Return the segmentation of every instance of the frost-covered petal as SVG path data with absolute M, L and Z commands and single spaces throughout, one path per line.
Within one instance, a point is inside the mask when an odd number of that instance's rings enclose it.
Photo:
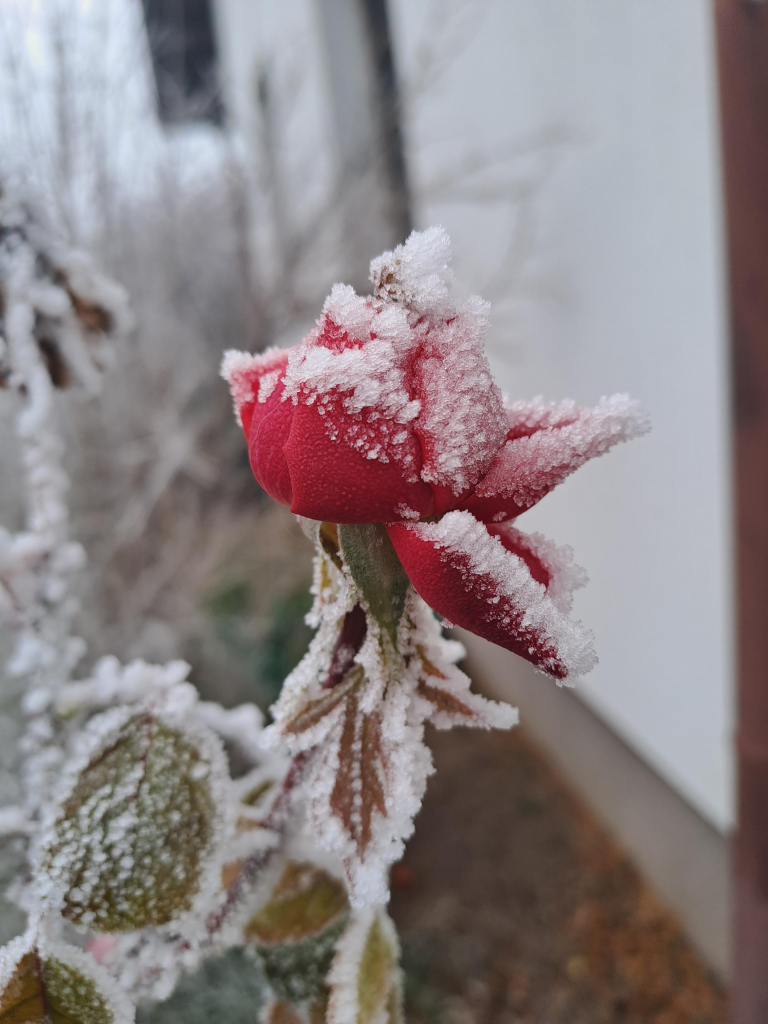
M 498 524 L 487 524 L 489 534 L 498 538 L 506 549 L 525 561 L 534 579 L 546 587 L 548 596 L 560 611 L 567 613 L 571 611 L 573 591 L 587 584 L 587 575 L 584 569 L 574 563 L 572 548 L 567 545 L 559 546 L 538 533 L 526 534 L 519 530 L 510 522 Z
M 531 558 L 509 549 L 480 522 L 466 511 L 453 511 L 435 523 L 392 524 L 387 527 L 392 542 L 416 590 L 433 609 L 453 623 L 469 630 L 519 655 L 560 681 L 589 671 L 595 663 L 590 634 L 579 624 L 568 619 L 549 594 L 545 583 L 537 581 L 531 570 Z
M 392 521 L 399 518 L 403 509 L 419 516 L 432 515 L 434 503 L 430 488 L 420 480 L 407 478 L 400 463 L 388 458 L 370 457 L 371 448 L 358 448 L 334 434 L 335 427 L 346 418 L 333 407 L 331 412 L 322 416 L 317 406 L 298 405 L 293 412 L 290 434 L 284 449 L 292 484 L 292 511 L 307 518 L 352 524 Z M 411 432 L 400 446 L 406 451 L 415 474 L 421 464 L 418 445 Z M 361 423 L 373 422 L 361 412 Z
M 413 427 L 421 444 L 422 460 L 421 479 L 431 484 L 435 495 L 435 515 L 456 507 L 488 470 L 508 433 L 501 393 L 493 380 L 484 351 L 484 341 L 488 325 L 488 304 L 474 295 L 448 319 L 425 325 L 415 333 L 422 335 L 418 353 L 413 365 L 413 387 L 422 407 Z
M 528 403 L 517 403 L 507 410 L 509 427 L 506 442 L 496 456 L 489 470 L 462 507 L 485 522 L 509 520 L 531 507 L 588 460 L 603 454 L 616 444 L 644 434 L 649 430 L 649 421 L 637 403 L 624 394 L 601 399 L 594 408 L 579 408 L 571 402 L 545 403 L 540 398 Z
M 404 245 L 378 258 L 371 267 L 377 295 L 373 298 L 358 296 L 350 286 L 334 285 L 315 329 L 289 355 L 283 399 L 296 407 L 285 451 L 291 477 L 293 510 L 306 517 L 350 524 L 414 519 L 444 512 L 466 497 L 488 468 L 508 432 L 501 395 L 493 381 L 483 348 L 488 322 L 488 305 L 476 296 L 459 305 L 450 297 L 450 242 L 442 228 L 413 233 Z
M 248 445 L 251 466 L 259 483 L 270 496 L 284 504 L 291 504 L 291 480 L 283 449 L 289 434 L 293 412 L 293 404 L 284 401 L 284 376 L 288 362 L 290 351 L 273 347 L 260 354 L 253 354 L 231 350 L 225 353 L 222 363 L 221 374 L 229 384 L 237 417 L 243 429 Z
M 264 405 L 274 392 L 277 382 L 284 373 L 288 358 L 288 351 L 274 346 L 261 353 L 252 353 L 228 349 L 223 355 L 220 372 L 229 385 L 236 417 L 242 427 L 247 440 L 250 434 L 251 423 L 256 405 Z

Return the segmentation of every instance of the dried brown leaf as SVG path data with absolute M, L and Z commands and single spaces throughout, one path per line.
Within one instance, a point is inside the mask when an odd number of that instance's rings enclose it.
M 357 665 L 348 675 L 344 681 L 314 700 L 309 701 L 284 727 L 284 731 L 293 735 L 297 735 L 311 728 L 329 713 L 339 706 L 343 700 L 363 682 L 363 669 Z
M 339 743 L 339 765 L 330 800 L 331 810 L 340 820 L 355 843 L 359 854 L 363 853 L 371 842 L 374 811 L 384 815 L 386 811 L 384 784 L 386 764 L 381 735 L 381 716 L 378 711 L 368 714 L 360 713 L 357 697 L 352 693 L 347 700 L 342 731 Z

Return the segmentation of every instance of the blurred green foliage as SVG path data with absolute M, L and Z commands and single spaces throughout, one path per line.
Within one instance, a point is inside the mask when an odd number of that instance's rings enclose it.
M 206 960 L 196 973 L 182 976 L 170 998 L 164 1002 L 138 1008 L 136 1024 L 254 1024 L 265 997 L 266 978 L 261 960 L 249 950 L 233 949 L 223 956 Z
M 240 662 L 252 683 L 252 691 L 242 699 L 252 700 L 265 710 L 277 699 L 284 679 L 303 657 L 312 636 L 312 631 L 305 623 L 305 617 L 311 606 L 312 598 L 305 587 L 298 588 L 271 605 L 266 625 L 257 623 L 252 582 L 245 580 L 230 580 L 220 585 L 206 600 L 205 609 L 212 622 L 217 639 L 225 648 L 230 656 Z

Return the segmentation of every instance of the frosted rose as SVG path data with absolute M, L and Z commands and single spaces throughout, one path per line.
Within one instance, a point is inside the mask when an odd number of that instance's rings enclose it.
M 371 262 L 372 296 L 360 297 L 349 286 L 335 285 L 315 327 L 298 346 L 255 354 L 227 352 L 222 371 L 230 386 L 255 476 L 268 494 L 304 517 L 338 523 L 383 523 L 415 588 L 432 607 L 449 620 L 516 652 L 559 679 L 590 669 L 594 659 L 587 633 L 566 619 L 572 590 L 584 577 L 571 567 L 569 551 L 521 534 L 510 522 L 540 499 L 585 461 L 648 429 L 635 403 L 621 395 L 602 400 L 594 409 L 579 409 L 574 403 L 516 402 L 506 408 L 483 353 L 489 306 L 476 296 L 458 304 L 451 294 L 450 242 L 443 228 L 431 228 Z

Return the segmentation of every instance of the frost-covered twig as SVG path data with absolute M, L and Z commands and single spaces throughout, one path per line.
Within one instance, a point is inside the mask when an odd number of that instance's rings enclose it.
M 82 547 L 70 539 L 66 496 L 68 481 L 62 465 L 63 449 L 55 408 L 55 391 L 75 382 L 94 392 L 115 344 L 132 325 L 124 291 L 92 267 L 84 254 L 56 245 L 22 202 L 0 190 L 0 280 L 2 300 L 0 326 L 0 367 L 7 388 L 18 393 L 22 405 L 16 419 L 27 497 L 27 527 L 15 536 L 0 527 L 0 593 L 17 635 L 16 649 L 5 671 L 26 681 L 24 708 L 30 721 L 24 741 L 27 797 L 32 807 L 39 801 L 62 758 L 47 711 L 84 652 L 84 642 L 71 632 L 78 605 L 72 593 L 72 579 L 85 563 Z

